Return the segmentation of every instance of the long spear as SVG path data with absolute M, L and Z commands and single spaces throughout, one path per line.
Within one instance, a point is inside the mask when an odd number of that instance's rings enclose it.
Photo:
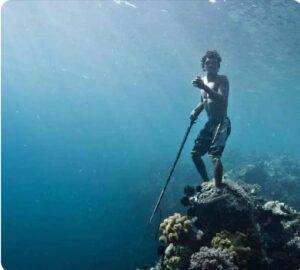
M 196 121 L 192 120 L 191 121 L 185 133 L 183 140 L 181 144 L 175 160 L 172 167 L 166 182 L 164 187 L 161 192 L 154 209 L 149 222 L 151 223 L 152 220 L 160 204 L 162 198 L 165 192 L 169 182 L 173 173 L 177 163 L 180 157 L 181 153 L 186 141 L 192 127 L 195 122 Z

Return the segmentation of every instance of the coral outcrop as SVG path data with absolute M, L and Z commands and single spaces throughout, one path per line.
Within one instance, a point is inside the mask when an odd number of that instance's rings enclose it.
M 255 200 L 240 186 L 233 181 L 227 180 L 223 185 L 221 189 L 215 188 L 214 183 L 210 182 L 206 182 L 202 184 L 202 190 L 189 199 L 191 204 L 188 210 L 188 215 L 199 217 L 196 224 L 200 228 L 208 231 L 213 234 L 222 230 L 236 231 L 234 230 L 245 231 L 253 222 L 253 213 L 255 206 Z
M 196 188 L 189 187 L 184 190 L 184 200 L 181 200 L 187 208 L 187 215 L 177 213 L 165 219 L 160 226 L 161 235 L 160 240 L 164 246 L 164 251 L 156 266 L 149 269 L 156 270 L 186 270 L 221 269 L 262 270 L 266 269 L 283 270 L 298 270 L 300 266 L 300 213 L 285 203 L 278 201 L 272 201 L 266 202 L 258 197 L 249 184 L 241 185 L 226 178 L 221 188 L 216 188 L 212 182 L 206 182 Z

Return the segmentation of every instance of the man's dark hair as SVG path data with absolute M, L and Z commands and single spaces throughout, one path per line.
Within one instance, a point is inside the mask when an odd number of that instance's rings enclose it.
M 202 67 L 204 70 L 204 65 L 207 58 L 215 58 L 218 62 L 220 67 L 220 64 L 222 60 L 221 55 L 220 57 L 219 53 L 215 50 L 211 51 L 207 51 L 205 55 L 203 56 L 201 60 Z

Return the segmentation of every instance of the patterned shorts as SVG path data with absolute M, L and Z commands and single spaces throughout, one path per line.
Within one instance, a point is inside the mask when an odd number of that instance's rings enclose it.
M 226 142 L 231 132 L 231 124 L 230 119 L 227 117 L 220 122 L 212 121 L 211 120 L 207 121 L 204 127 L 200 132 L 195 140 L 195 144 L 192 151 L 192 154 L 198 154 L 202 156 L 208 152 L 209 155 L 215 157 L 221 157 L 222 154 L 225 147 Z

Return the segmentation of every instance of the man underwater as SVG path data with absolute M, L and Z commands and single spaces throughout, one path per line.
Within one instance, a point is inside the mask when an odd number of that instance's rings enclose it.
M 231 124 L 230 120 L 227 116 L 227 112 L 229 89 L 229 83 L 227 77 L 224 75 L 219 75 L 218 73 L 222 59 L 221 58 L 217 51 L 208 51 L 202 58 L 201 62 L 203 71 L 206 72 L 206 76 L 200 78 L 198 75 L 192 82 L 193 86 L 199 88 L 201 93 L 201 99 L 198 105 L 193 110 L 190 116 L 190 120 L 194 122 L 198 117 L 204 108 L 208 116 L 208 120 L 198 135 L 191 153 L 193 161 L 199 173 L 204 181 L 209 181 L 206 168 L 202 158 L 207 152 L 212 158 L 214 169 L 214 178 L 216 187 L 220 187 L 222 182 L 223 168 L 221 158 L 228 137 L 231 131 Z

